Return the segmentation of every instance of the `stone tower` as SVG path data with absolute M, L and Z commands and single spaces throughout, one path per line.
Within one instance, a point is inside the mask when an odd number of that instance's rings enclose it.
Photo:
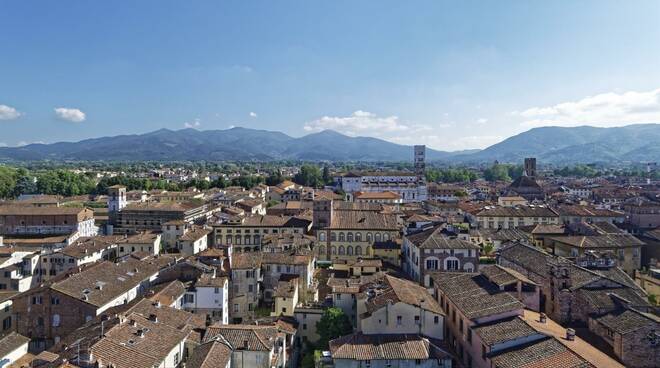
M 425 179 L 425 145 L 414 145 L 414 161 L 415 173 L 419 182 L 423 182 Z
M 529 177 L 535 178 L 537 174 L 536 169 L 536 158 L 525 158 L 524 161 L 524 174 Z
M 323 199 L 317 199 L 313 201 L 313 227 L 316 229 L 322 229 L 331 226 L 332 222 L 333 212 L 333 200 L 331 199 L 321 198 Z

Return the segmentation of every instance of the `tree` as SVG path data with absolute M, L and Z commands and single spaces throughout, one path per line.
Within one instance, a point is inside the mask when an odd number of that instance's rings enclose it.
M 484 171 L 484 178 L 488 181 L 508 181 L 512 179 L 509 175 L 509 171 L 507 165 L 499 164 L 494 164 L 493 166 L 485 170 Z
M 12 169 L 12 168 L 0 166 L 0 198 L 6 198 L 11 197 L 14 195 L 16 184 L 16 170 Z
M 325 310 L 321 318 L 316 325 L 317 331 L 320 336 L 318 343 L 318 346 L 322 348 L 327 349 L 330 340 L 349 334 L 354 330 L 348 316 L 340 308 L 332 307 Z
M 329 167 L 328 166 L 324 166 L 322 174 L 322 178 L 325 185 L 329 184 L 333 182 L 333 179 L 330 173 Z
M 271 186 L 275 186 L 283 182 L 285 180 L 284 179 L 279 170 L 277 170 L 269 175 L 266 179 L 265 184 Z
M 319 187 L 323 184 L 323 180 L 322 175 L 320 170 L 317 166 L 306 164 L 301 166 L 299 173 L 294 176 L 293 181 L 298 184 L 305 186 L 314 187 Z

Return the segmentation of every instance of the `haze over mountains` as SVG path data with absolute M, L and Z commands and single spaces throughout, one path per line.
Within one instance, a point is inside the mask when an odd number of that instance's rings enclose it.
M 412 161 L 412 147 L 369 137 L 351 137 L 329 130 L 295 138 L 280 132 L 242 128 L 233 129 L 200 131 L 193 129 L 171 130 L 163 129 L 145 134 L 95 138 L 74 142 L 62 142 L 50 144 L 32 144 L 21 147 L 0 147 L 0 159 L 24 161 L 35 160 L 97 160 L 130 161 L 158 160 L 163 161 L 188 160 L 280 160 L 285 159 L 318 161 L 322 160 L 343 161 Z M 660 161 L 660 124 L 641 124 L 615 128 L 577 127 L 548 127 L 536 128 L 509 138 L 485 149 L 450 152 L 427 149 L 427 159 L 461 163 L 489 162 L 495 160 L 502 162 L 520 162 L 524 157 L 535 156 L 542 162 L 559 164 L 578 163 L 634 161 Z

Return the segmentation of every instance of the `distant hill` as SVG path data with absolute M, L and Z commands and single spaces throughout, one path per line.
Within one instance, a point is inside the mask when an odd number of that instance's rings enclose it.
M 559 164 L 609 162 L 634 161 L 660 161 L 660 124 L 639 124 L 621 127 L 609 128 L 600 128 L 587 126 L 573 127 L 545 127 L 535 128 L 504 140 L 476 153 L 453 156 L 451 161 L 474 162 L 490 162 L 496 160 L 503 162 L 521 162 L 524 157 L 536 157 L 541 162 Z
M 351 137 L 329 130 L 295 138 L 280 132 L 242 128 L 200 131 L 193 129 L 171 130 L 163 129 L 145 134 L 95 138 L 76 142 L 62 142 L 50 144 L 32 144 L 21 147 L 0 147 L 0 160 L 109 160 L 113 161 L 238 160 L 280 160 L 285 159 L 319 161 L 412 161 L 412 147 L 398 144 L 371 137 Z M 427 149 L 427 160 L 434 161 L 473 163 L 498 161 L 503 162 L 521 162 L 524 157 L 537 157 L 540 162 L 558 164 L 631 161 L 660 161 L 660 124 L 639 124 L 616 128 L 574 127 L 549 127 L 535 128 L 504 140 L 485 149 L 448 152 Z
M 9 160 L 67 160 L 158 161 L 191 160 L 279 160 L 284 159 L 346 161 L 353 160 L 376 161 L 413 161 L 413 147 L 396 144 L 379 139 L 366 137 L 351 137 L 329 130 L 307 135 L 300 138 L 294 138 L 280 132 L 242 128 L 237 127 L 232 129 L 199 131 L 194 129 L 171 130 L 163 129 L 141 135 L 126 135 L 89 139 L 77 142 L 62 142 L 50 144 L 32 144 L 21 147 L 8 147 L 0 148 L 0 159 Z M 427 149 L 427 157 L 432 160 L 446 159 L 457 153 L 445 152 Z

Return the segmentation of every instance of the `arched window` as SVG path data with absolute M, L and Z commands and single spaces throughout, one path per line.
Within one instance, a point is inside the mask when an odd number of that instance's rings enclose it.
M 326 233 L 324 232 L 320 232 L 319 235 L 319 240 L 322 241 L 326 241 Z
M 367 242 L 371 242 L 373 241 L 372 232 L 371 234 L 370 232 L 366 234 L 366 240 Z
M 241 237 L 240 235 L 236 235 L 235 238 L 235 244 L 237 245 L 241 245 Z
M 339 241 L 341 242 L 345 241 L 345 234 L 342 232 L 340 232 L 339 235 Z
M 474 271 L 474 267 L 472 263 L 468 262 L 464 264 L 463 269 L 467 272 L 472 272 Z
M 336 246 L 332 246 L 331 251 L 332 254 L 335 255 L 337 254 L 337 248 Z
M 347 235 L 347 241 L 349 242 L 353 242 L 353 234 L 352 232 L 348 232 Z
M 361 246 L 357 245 L 359 246 L 356 246 L 355 250 L 355 254 L 359 256 L 360 255 L 362 255 L 362 250 Z
M 326 253 L 325 246 L 321 245 L 320 245 L 318 249 L 319 256 L 320 255 L 325 255 Z
M 355 234 L 355 241 L 357 242 L 361 242 L 362 240 L 362 234 L 359 232 Z
M 348 247 L 347 245 L 347 255 L 353 255 L 353 248 L 350 244 Z
M 231 235 L 227 235 L 226 238 L 226 243 L 227 245 L 231 245 L 232 243 L 232 237 Z
M 331 235 L 331 241 L 334 242 L 337 240 L 336 235 L 336 233 L 332 232 Z
M 251 239 L 250 235 L 245 235 L 244 237 L 245 243 L 243 244 L 247 245 L 251 244 Z
M 260 235 L 254 235 L 253 238 L 253 244 L 256 245 L 260 245 Z
M 380 242 L 381 240 L 381 234 L 379 233 L 375 233 L 375 242 Z
M 383 239 L 386 241 L 390 239 L 390 235 L 388 233 L 384 233 L 383 235 Z
M 340 245 L 338 250 L 338 254 L 340 255 L 344 255 L 345 253 L 345 249 L 343 245 Z

